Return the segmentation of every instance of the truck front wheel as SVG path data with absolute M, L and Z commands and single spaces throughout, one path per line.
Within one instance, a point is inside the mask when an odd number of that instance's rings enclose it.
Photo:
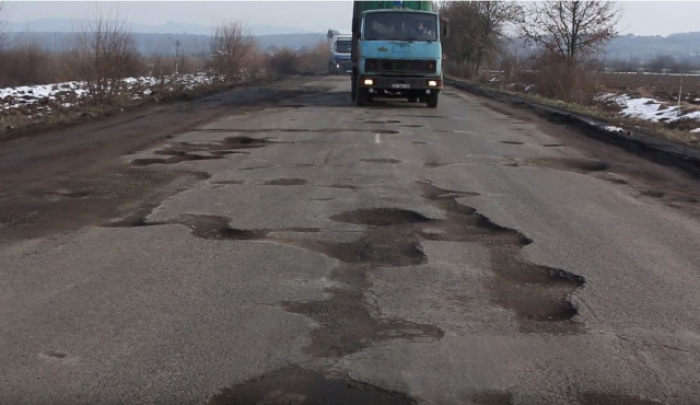
M 439 93 L 437 92 L 433 92 L 430 94 L 426 95 L 426 103 L 429 108 L 437 108 L 438 104 L 438 99 Z
M 363 106 L 367 105 L 368 102 L 370 97 L 369 96 L 369 92 L 367 88 L 361 88 L 358 84 L 356 91 L 356 99 L 355 101 L 357 106 Z
M 357 95 L 357 78 L 355 74 L 353 72 L 351 79 L 351 99 L 353 102 L 356 101 Z

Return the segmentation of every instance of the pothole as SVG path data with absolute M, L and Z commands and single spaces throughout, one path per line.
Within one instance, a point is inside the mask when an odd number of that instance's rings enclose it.
M 384 129 L 352 128 L 270 128 L 248 129 L 217 129 L 213 128 L 211 129 L 198 129 L 195 131 L 204 132 L 238 133 L 243 133 L 260 134 L 280 132 L 283 133 L 339 133 L 343 132 L 360 133 L 379 133 L 394 134 L 400 132 L 396 130 Z
M 234 137 L 230 137 L 224 138 L 223 142 L 223 146 L 235 149 L 258 148 L 267 146 L 273 143 L 279 143 L 279 142 L 266 139 L 262 138 L 253 138 L 245 136 L 238 136 Z
M 258 166 L 246 167 L 238 169 L 240 171 L 251 171 L 270 168 L 276 167 L 273 165 L 262 165 Z
M 263 184 L 268 185 L 285 186 L 304 185 L 308 183 L 305 179 L 295 178 L 278 178 L 280 179 L 269 180 L 264 182 Z
M 657 190 L 648 189 L 646 190 L 642 190 L 640 194 L 643 196 L 646 196 L 656 198 L 663 198 L 665 195 L 665 193 L 661 191 Z
M 385 159 L 377 158 L 375 159 L 364 159 L 360 160 L 361 162 L 370 163 L 376 163 L 393 164 L 397 164 L 402 162 L 400 160 L 392 159 Z
M 419 183 L 424 191 L 424 197 L 445 212 L 447 218 L 443 221 L 430 223 L 430 227 L 444 230 L 444 233 L 423 233 L 422 237 L 427 240 L 482 243 L 490 252 L 495 279 L 485 283 L 486 287 L 490 290 L 495 303 L 514 312 L 523 333 L 577 333 L 583 325 L 571 321 L 578 313 L 569 296 L 586 283 L 583 277 L 558 269 L 532 264 L 521 259 L 520 249 L 533 242 L 517 231 L 497 225 L 472 208 L 460 204 L 455 200 L 468 194 L 439 188 L 429 183 Z
M 447 166 L 451 165 L 451 163 L 439 162 L 426 162 L 428 163 L 424 163 L 423 166 L 425 168 L 438 168 Z
M 502 141 L 499 141 L 504 144 L 517 145 L 524 145 L 524 143 L 519 141 L 515 141 L 506 140 Z
M 621 395 L 597 393 L 588 393 L 582 394 L 578 397 L 578 403 L 581 405 L 663 405 L 663 403 L 651 400 L 644 399 L 636 397 Z
M 40 355 L 43 357 L 51 359 L 62 360 L 67 358 L 68 354 L 64 352 L 56 350 L 50 349 L 41 352 Z
M 329 188 L 338 189 L 342 189 L 357 190 L 360 188 L 357 186 L 346 184 L 331 184 L 329 185 L 316 185 L 316 187 Z
M 132 165 L 139 166 L 147 166 L 155 164 L 175 164 L 183 162 L 192 161 L 214 160 L 223 158 L 219 156 L 214 155 L 210 156 L 191 154 L 184 154 L 182 155 L 176 155 L 166 159 L 151 158 L 135 159 L 131 162 Z
M 475 395 L 471 398 L 472 402 L 477 405 L 513 405 L 513 401 L 511 393 L 491 392 L 483 392 Z
M 237 150 L 242 149 L 258 148 L 267 146 L 272 142 L 268 140 L 242 136 L 225 138 L 221 143 L 200 143 L 182 142 L 174 143 L 168 148 L 155 151 L 154 154 L 168 156 L 167 158 L 144 158 L 132 160 L 131 164 L 137 166 L 147 166 L 155 164 L 175 164 L 188 161 L 210 160 L 221 159 L 230 154 L 245 153 Z
M 403 393 L 388 390 L 366 383 L 355 381 L 347 377 L 335 376 L 327 376 L 319 372 L 292 366 L 285 368 L 268 372 L 257 378 L 249 380 L 222 390 L 208 399 L 204 405 L 294 405 L 311 404 L 356 405 L 360 404 L 373 405 L 413 405 L 418 402 Z
M 411 224 L 421 222 L 427 222 L 431 220 L 416 212 L 407 210 L 378 208 L 379 209 L 371 209 L 352 211 L 337 215 L 331 218 L 334 221 L 373 226 L 385 226 Z
M 445 333 L 439 327 L 428 324 L 418 324 L 401 319 L 379 318 L 375 315 L 378 311 L 366 296 L 366 291 L 372 284 L 370 273 L 379 267 L 400 267 L 424 264 L 427 260 L 421 245 L 421 241 L 445 241 L 483 244 L 491 253 L 494 277 L 485 282 L 495 303 L 512 310 L 524 333 L 552 332 L 573 333 L 581 325 L 570 321 L 578 313 L 569 300 L 569 295 L 584 284 L 584 278 L 561 270 L 527 263 L 520 258 L 520 249 L 532 241 L 516 231 L 495 224 L 472 208 L 458 203 L 457 199 L 479 194 L 442 189 L 427 183 L 420 183 L 425 198 L 445 213 L 445 219 L 432 219 L 414 211 L 397 208 L 378 208 L 349 211 L 330 217 L 334 221 L 365 226 L 362 237 L 352 242 L 329 242 L 325 240 L 283 237 L 283 232 L 320 232 L 316 229 L 240 230 L 230 228 L 227 218 L 200 216 L 183 217 L 179 222 L 191 228 L 193 235 L 203 238 L 270 242 L 307 249 L 336 259 L 342 263 L 331 271 L 330 279 L 334 281 L 333 287 L 325 288 L 330 298 L 318 301 L 281 303 L 286 311 L 306 315 L 317 323 L 305 352 L 316 357 L 333 358 L 345 356 L 383 341 L 398 339 L 441 339 Z
M 70 199 L 83 199 L 92 197 L 92 192 L 88 190 L 75 191 L 60 189 L 43 193 L 38 193 L 38 196 L 54 201 Z
M 525 162 L 540 166 L 561 170 L 572 171 L 582 173 L 594 172 L 607 170 L 609 166 L 606 162 L 596 160 L 564 158 L 540 158 L 536 159 L 530 159 Z
M 402 122 L 398 120 L 397 120 L 366 120 L 363 122 L 370 124 L 398 124 Z
M 268 233 L 264 231 L 252 230 L 242 230 L 229 227 L 228 222 L 228 218 L 213 216 L 190 215 L 181 217 L 177 222 L 187 226 L 192 230 L 193 235 L 204 239 L 225 240 L 264 240 L 268 237 Z

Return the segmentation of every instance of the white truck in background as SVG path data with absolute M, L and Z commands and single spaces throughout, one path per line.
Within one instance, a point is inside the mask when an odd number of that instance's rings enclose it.
M 329 29 L 327 36 L 328 40 L 329 57 L 328 58 L 328 70 L 329 74 L 336 74 L 345 73 L 350 74 L 352 71 L 351 51 L 352 43 L 352 34 L 342 34 L 336 30 Z

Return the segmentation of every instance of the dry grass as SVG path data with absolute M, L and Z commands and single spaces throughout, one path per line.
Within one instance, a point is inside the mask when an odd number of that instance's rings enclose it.
M 599 73 L 598 79 L 603 87 L 611 92 L 641 97 L 649 97 L 667 101 L 676 101 L 682 85 L 682 96 L 684 100 L 691 102 L 695 99 L 700 97 L 700 76 L 691 76 L 653 75 L 629 74 Z
M 173 91 L 165 94 L 159 94 L 138 100 L 129 99 L 110 105 L 86 105 L 57 114 L 46 114 L 40 117 L 35 116 L 17 115 L 0 117 L 0 141 L 16 138 L 26 134 L 58 129 L 76 125 L 96 118 L 116 115 L 153 104 L 178 102 L 194 100 L 234 88 L 258 85 L 275 80 L 273 79 L 266 80 L 253 80 L 243 83 L 235 84 L 220 82 L 199 86 L 190 90 Z
M 606 110 L 600 106 L 594 105 L 584 105 L 573 103 L 569 103 L 540 96 L 536 94 L 526 94 L 519 92 L 509 91 L 479 83 L 470 81 L 471 84 L 499 93 L 520 98 L 533 103 L 565 110 L 576 114 L 591 117 L 609 123 L 609 125 L 620 127 L 624 129 L 635 129 L 642 130 L 646 133 L 697 148 L 700 147 L 700 134 L 689 133 L 688 129 L 697 128 L 700 124 L 694 121 L 680 121 L 672 129 L 663 124 L 655 123 L 640 119 L 623 117 L 619 116 L 615 111 Z

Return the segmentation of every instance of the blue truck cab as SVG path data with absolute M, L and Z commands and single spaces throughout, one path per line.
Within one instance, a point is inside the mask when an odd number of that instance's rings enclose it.
M 437 107 L 439 94 L 443 87 L 441 39 L 447 36 L 447 23 L 436 12 L 395 7 L 361 11 L 361 18 L 353 22 L 353 35 L 351 96 L 357 105 L 365 105 L 376 97 L 404 97 L 410 102 L 424 101 L 431 108 Z M 362 2 L 366 4 L 383 2 Z

